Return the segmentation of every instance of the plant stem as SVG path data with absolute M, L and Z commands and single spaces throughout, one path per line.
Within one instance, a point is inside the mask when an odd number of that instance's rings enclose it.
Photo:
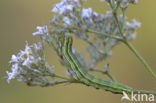
M 126 41 L 123 43 L 127 45 L 127 46 L 135 55 L 144 66 L 148 72 L 152 75 L 152 76 L 156 81 L 156 76 L 154 72 L 153 72 L 151 68 L 143 58 L 133 46 L 134 45 L 132 45 L 127 41 Z
M 88 28 L 88 32 L 93 33 L 94 33 L 105 36 L 106 37 L 112 38 L 117 40 L 122 41 L 123 39 L 122 38 L 117 36 L 109 35 L 96 31 L 89 29 Z
M 69 81 L 71 81 L 71 79 L 58 75 L 55 74 L 51 77 L 54 77 L 62 79 Z
M 90 68 L 89 70 L 94 72 L 98 72 L 106 75 L 114 82 L 117 82 L 114 78 L 108 71 L 104 71 L 100 69 L 98 69 Z
M 54 77 L 66 80 L 67 81 L 73 83 L 82 83 L 78 80 L 73 80 L 69 78 L 64 77 L 59 75 L 54 74 L 53 77 Z
M 143 58 L 137 51 L 127 40 L 121 39 L 115 37 L 115 38 L 111 36 L 110 38 L 112 38 L 117 39 L 121 41 L 125 44 L 126 44 L 126 45 L 135 55 L 139 60 L 145 67 L 147 71 L 151 74 L 154 79 L 156 80 L 156 75 L 155 74 L 150 67 Z M 93 31 L 89 30 L 89 32 L 100 34 L 104 34 L 96 31 Z M 120 27 L 120 29 L 121 29 L 121 28 Z M 122 34 L 122 31 L 121 32 Z
M 126 45 L 135 55 L 144 66 L 148 72 L 152 75 L 152 76 L 156 81 L 156 76 L 154 72 L 153 72 L 151 68 L 143 58 L 131 44 L 125 39 L 124 38 L 124 34 L 122 30 L 117 16 L 117 12 L 113 12 L 114 17 L 118 27 L 121 37 L 123 37 L 124 40 L 122 41 L 125 45 L 126 43 Z M 112 10 L 114 9 L 114 8 L 111 2 L 110 3 Z
M 113 13 L 113 14 L 116 22 L 119 29 L 119 30 L 121 37 L 124 37 L 124 35 L 120 26 L 120 25 L 116 12 Z

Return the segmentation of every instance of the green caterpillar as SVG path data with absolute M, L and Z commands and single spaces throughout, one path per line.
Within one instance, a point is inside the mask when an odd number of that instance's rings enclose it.
M 86 85 L 96 87 L 94 88 L 101 89 L 115 93 L 122 94 L 123 92 L 123 91 L 129 94 L 133 91 L 135 93 L 139 93 L 137 92 L 144 94 L 152 94 L 156 95 L 156 93 L 155 92 L 151 92 L 145 91 L 134 90 L 131 88 L 122 84 L 115 82 L 114 82 L 107 80 L 102 79 L 97 77 L 90 74 L 84 70 L 82 65 L 81 65 L 76 57 L 72 52 L 72 43 L 73 41 L 71 36 L 64 36 L 63 39 L 63 43 L 62 52 L 64 57 L 68 62 L 71 67 L 71 68 L 75 73 L 77 77 L 77 79 Z

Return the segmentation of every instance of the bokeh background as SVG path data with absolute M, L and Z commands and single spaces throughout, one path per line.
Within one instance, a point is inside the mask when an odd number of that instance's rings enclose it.
M 30 44 L 39 41 L 39 37 L 33 37 L 31 34 L 36 30 L 36 26 L 40 25 L 49 24 L 50 21 L 53 15 L 51 12 L 52 7 L 61 0 L 0 0 L 0 103 L 120 103 L 121 95 L 112 94 L 112 93 L 101 90 L 97 90 L 91 87 L 87 87 L 82 85 L 74 84 L 66 86 L 62 85 L 51 87 L 44 88 L 38 87 L 28 87 L 23 83 L 12 80 L 10 84 L 7 83 L 5 78 L 6 74 L 5 71 L 9 69 L 7 66 L 12 54 L 17 54 L 20 49 L 24 49 L 26 39 Z M 156 74 L 156 5 L 156 0 L 139 0 L 139 4 L 130 7 L 127 12 L 129 19 L 135 18 L 142 23 L 142 27 L 138 30 L 138 34 L 136 39 L 132 43 L 146 60 L 153 69 Z M 110 67 L 112 73 L 119 82 L 126 84 L 136 89 L 142 89 L 147 90 L 156 91 L 156 83 L 142 65 L 131 52 L 123 44 L 114 49 L 113 53 L 113 57 L 110 58 Z M 51 50 L 47 49 L 48 60 L 50 64 L 55 64 L 56 69 L 59 73 L 63 73 L 64 69 L 60 65 L 56 58 L 56 54 Z M 105 13 L 103 12 L 106 8 L 106 6 L 98 0 L 90 0 L 84 5 L 87 7 L 93 7 L 94 10 L 100 13 Z M 75 44 L 78 50 L 86 51 L 83 45 L 79 45 L 81 41 L 76 41 Z M 103 64 L 100 64 L 99 67 L 103 68 Z M 124 102 L 127 103 L 127 101 Z

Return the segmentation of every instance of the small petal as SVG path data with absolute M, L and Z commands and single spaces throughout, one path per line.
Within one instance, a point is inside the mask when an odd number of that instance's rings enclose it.
M 83 9 L 82 12 L 82 18 L 90 18 L 93 11 L 92 12 L 92 8 L 87 8 L 89 9 Z
M 99 1 L 104 2 L 106 0 L 101 0 Z
M 31 62 L 30 57 L 27 57 L 22 64 L 23 66 L 27 66 L 32 63 L 32 60 Z
M 32 51 L 29 45 L 28 46 L 28 42 L 26 42 L 25 51 L 24 50 L 25 54 L 28 54 L 32 52 Z
M 13 66 L 12 64 L 12 72 L 10 72 L 6 71 L 7 75 L 8 75 L 8 79 L 7 80 L 9 84 L 10 82 L 11 81 L 9 80 L 14 79 L 18 72 L 18 64 L 14 64 Z
M 45 26 L 40 27 L 42 26 L 37 26 L 36 30 L 37 28 L 38 30 L 38 31 L 33 33 L 32 35 L 34 36 L 36 35 L 45 36 L 43 35 L 48 35 L 48 28 L 49 27 Z
M 52 12 L 58 12 L 56 13 L 62 14 L 67 11 L 67 10 L 72 11 L 74 7 L 74 5 L 68 3 L 72 1 L 68 0 L 62 0 L 60 3 L 56 4 L 56 5 L 52 10 Z M 75 0 L 75 2 L 77 1 L 79 0 Z
M 133 25 L 137 27 L 141 27 L 141 23 L 137 21 L 136 20 L 136 19 L 131 20 L 133 21 Z
M 71 24 L 71 20 L 67 17 L 64 17 L 63 20 L 65 23 L 66 24 L 70 25 Z
M 18 57 L 16 55 L 12 55 L 11 61 L 8 63 L 17 62 L 18 62 Z

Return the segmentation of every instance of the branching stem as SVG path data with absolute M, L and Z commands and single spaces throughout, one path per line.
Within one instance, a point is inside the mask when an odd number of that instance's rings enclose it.
M 95 72 L 97 72 L 107 75 L 113 82 L 117 82 L 116 81 L 112 75 L 106 70 L 106 71 L 99 69 L 90 68 L 89 70 Z
M 115 39 L 119 41 L 120 41 L 124 40 L 120 37 L 111 35 L 106 34 L 96 31 L 89 29 L 88 28 L 88 32 L 93 33 L 100 34 L 98 35 L 103 35 L 103 36 Z
M 133 44 L 131 44 L 125 39 L 124 38 L 124 33 L 123 33 L 118 19 L 117 14 L 115 11 L 113 14 L 116 22 L 117 24 L 117 26 L 122 37 L 123 37 L 123 41 L 122 41 L 125 45 L 126 43 L 126 45 L 135 55 L 144 66 L 149 73 L 150 73 L 152 77 L 156 80 L 156 76 L 154 72 L 153 72 L 151 68 L 143 58 L 132 45 Z M 113 7 L 111 1 L 110 4 L 113 11 Z

